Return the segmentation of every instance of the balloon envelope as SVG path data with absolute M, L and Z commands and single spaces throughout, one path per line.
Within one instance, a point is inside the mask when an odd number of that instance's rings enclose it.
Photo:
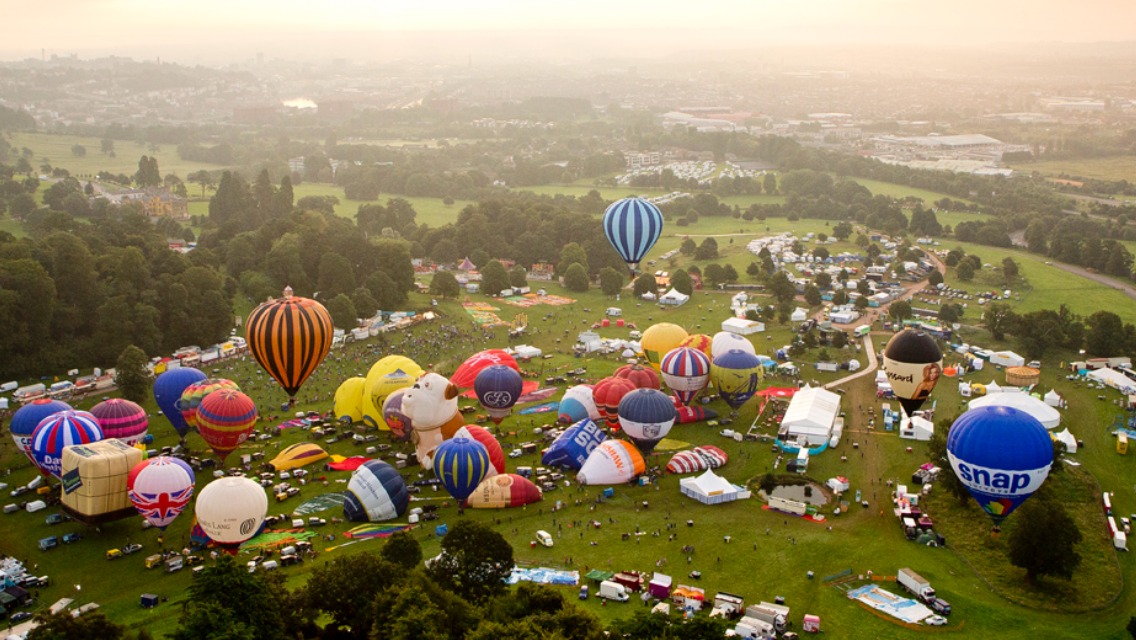
M 316 444 L 308 442 L 303 442 L 288 446 L 269 462 L 272 467 L 276 472 L 302 467 L 329 457 L 328 453 Z
M 460 502 L 464 502 L 485 477 L 490 466 L 489 455 L 484 445 L 470 438 L 455 438 L 444 441 L 437 449 L 433 461 L 435 473 L 449 493 Z
M 98 403 L 89 412 L 97 418 L 105 438 L 116 438 L 131 446 L 141 441 L 147 432 L 148 422 L 146 411 L 139 405 L 131 401 L 119 398 L 114 398 Z
M 382 417 L 395 440 L 405 441 L 410 440 L 413 429 L 413 424 L 410 417 L 403 412 L 402 401 L 407 388 L 397 389 L 389 394 L 384 401 L 382 409 Z
M 557 437 L 542 456 L 542 465 L 558 467 L 575 470 L 579 470 L 595 448 L 607 438 L 606 434 L 592 419 L 584 418 L 568 428 Z
M 641 198 L 632 197 L 619 200 L 611 204 L 605 211 L 602 222 L 605 235 L 616 251 L 633 269 L 641 260 L 656 242 L 660 236 L 663 228 L 663 216 L 655 205 Z
M 404 479 L 390 464 L 379 460 L 371 460 L 362 465 L 354 471 L 348 485 L 344 507 L 344 513 L 348 520 L 357 521 L 383 521 L 399 517 L 407 511 L 409 504 L 409 495 Z
M 234 389 L 219 389 L 206 396 L 198 409 L 196 418 L 201 437 L 222 460 L 246 440 L 253 429 L 258 418 L 257 409 L 254 402 L 245 394 Z
M 482 369 L 477 375 L 474 384 L 478 399 L 481 404 L 487 411 L 494 423 L 499 424 L 510 412 L 522 393 L 523 385 L 523 380 L 517 371 L 504 365 L 492 365 Z
M 253 537 L 260 529 L 266 516 L 268 503 L 266 493 L 259 484 L 245 477 L 227 476 L 210 482 L 198 495 L 195 505 L 195 513 L 198 523 L 210 539 L 234 553 L 241 543 Z
M 1029 414 L 1009 407 L 987 406 L 967 411 L 952 424 L 947 441 L 948 458 L 956 475 L 983 509 L 993 520 L 996 526 L 1040 487 L 1048 475 L 1053 459 L 1053 444 L 1045 427 Z
M 84 524 L 95 525 L 132 516 L 137 513 L 128 496 L 128 478 L 132 468 L 144 459 L 144 452 L 113 437 L 88 444 L 67 446 L 63 450 L 60 477 L 64 479 L 64 490 L 60 496 L 60 506 L 66 513 Z
M 734 410 L 738 409 L 756 393 L 762 372 L 760 360 L 753 354 L 740 350 L 731 350 L 714 359 L 711 371 L 712 380 L 720 395 Z
M 396 390 L 413 385 L 416 379 L 425 373 L 422 368 L 409 358 L 399 355 L 391 355 L 378 360 L 368 371 L 362 399 L 362 409 L 364 422 L 383 430 L 390 429 L 383 417 L 383 408 L 386 397 Z
M 932 391 L 942 372 L 942 352 L 933 338 L 924 332 L 912 329 L 904 329 L 893 336 L 884 349 L 883 366 L 888 380 L 896 397 L 909 416 L 919 409 Z
M 666 471 L 673 474 L 687 474 L 717 468 L 725 464 L 728 460 L 728 455 L 720 448 L 709 445 L 703 445 L 690 450 L 676 453 L 666 465 Z
M 295 396 L 306 380 L 322 362 L 330 350 L 333 336 L 333 324 L 329 313 L 320 303 L 310 299 L 291 295 L 290 286 L 281 298 L 263 303 L 251 312 L 246 323 L 246 336 L 249 349 L 255 359 L 280 385 L 290 397 Z
M 565 424 L 572 424 L 586 418 L 595 421 L 600 420 L 601 416 L 596 404 L 593 393 L 592 385 L 576 385 L 568 389 L 560 401 L 558 408 L 558 422 Z
M 683 405 L 688 405 L 709 383 L 711 364 L 710 360 L 703 352 L 691 347 L 678 347 L 668 352 L 663 358 L 661 365 L 662 376 L 667 385 L 675 394 Z
M 37 426 L 47 417 L 58 412 L 72 410 L 71 406 L 64 402 L 48 398 L 40 398 L 19 408 L 12 416 L 9 425 L 9 429 L 17 447 L 21 452 L 34 462 L 31 450 L 32 436 Z
M 195 477 L 193 470 L 185 461 L 169 456 L 159 456 L 141 462 L 132 469 L 128 481 L 129 498 L 139 513 L 154 526 L 164 530 L 184 509 L 189 503 L 194 493 Z
M 593 391 L 596 403 L 605 417 L 606 424 L 609 428 L 618 429 L 619 425 L 618 418 L 619 403 L 626 394 L 635 390 L 634 385 L 628 380 L 621 378 L 609 377 L 598 382 Z
M 712 359 L 713 355 L 712 350 L 712 338 L 704 334 L 690 334 L 687 338 L 682 341 L 679 346 L 686 347 L 690 347 L 698 350 L 705 354 L 707 357 Z
M 739 350 L 756 355 L 755 347 L 749 339 L 736 333 L 722 331 L 715 334 L 712 340 L 710 356 L 713 360 L 731 350 Z
M 341 421 L 349 423 L 360 422 L 363 418 L 363 410 L 362 406 L 366 381 L 365 377 L 352 377 L 343 381 L 335 392 L 333 402 L 333 410 L 337 418 Z
M 668 434 L 676 420 L 676 410 L 671 398 L 662 392 L 654 389 L 638 389 L 622 397 L 619 407 L 619 421 L 622 429 L 644 455 L 649 454 L 658 442 Z
M 629 442 L 609 439 L 599 444 L 588 457 L 577 475 L 578 483 L 585 485 L 605 485 L 622 484 L 645 472 L 645 463 L 639 451 Z
M 682 341 L 689 337 L 687 331 L 680 326 L 670 323 L 658 323 L 650 327 L 643 333 L 640 343 L 643 354 L 646 359 L 657 372 L 660 368 L 661 359 L 666 353 L 680 345 Z
M 236 383 L 227 379 L 206 379 L 197 383 L 193 383 L 186 387 L 178 401 L 177 406 L 182 415 L 185 422 L 192 428 L 198 428 L 197 411 L 204 397 L 215 390 L 224 389 L 240 389 Z
M 500 349 L 491 349 L 476 353 L 463 362 L 450 378 L 450 382 L 463 389 L 473 386 L 477 376 L 484 368 L 495 365 L 501 365 L 506 366 L 519 373 L 519 366 L 513 356 Z
M 661 389 L 659 375 L 654 369 L 636 364 L 628 364 L 617 369 L 613 375 L 614 377 L 625 378 L 632 382 L 636 388 L 640 388 Z
M 542 500 L 542 491 L 533 483 L 524 477 L 514 474 L 499 474 L 482 481 L 468 499 L 469 507 L 477 509 L 504 508 L 517 507 L 536 502 Z
M 505 472 L 505 455 L 503 449 L 497 439 L 489 430 L 477 425 L 465 425 L 456 431 L 453 437 L 463 437 L 470 438 L 480 443 L 486 448 L 490 462 L 490 467 L 487 471 L 487 478 L 496 474 Z
M 173 369 L 168 369 L 157 377 L 153 386 L 153 393 L 157 404 L 160 410 L 170 422 L 180 437 L 184 438 L 190 429 L 190 425 L 182 414 L 178 407 L 178 403 L 187 387 L 193 384 L 206 380 L 207 376 L 200 370 L 188 367 L 181 367 Z
M 34 462 L 42 471 L 58 478 L 61 472 L 63 449 L 68 446 L 93 443 L 102 440 L 104 436 L 96 418 L 86 411 L 63 411 L 51 415 L 41 421 L 33 432 L 31 450 Z

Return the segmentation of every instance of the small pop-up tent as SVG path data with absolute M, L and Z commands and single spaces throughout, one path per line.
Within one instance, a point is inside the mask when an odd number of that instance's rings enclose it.
M 695 499 L 704 504 L 716 504 L 749 498 L 752 493 L 743 487 L 738 486 L 715 474 L 712 469 L 708 470 L 699 476 L 680 479 L 680 490 L 682 494 Z

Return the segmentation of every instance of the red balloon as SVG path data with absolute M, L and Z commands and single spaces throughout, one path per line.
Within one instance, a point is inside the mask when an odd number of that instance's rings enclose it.
M 645 388 L 661 390 L 659 375 L 652 367 L 646 367 L 636 364 L 622 366 L 614 372 L 614 377 L 627 379 L 633 383 L 636 388 Z
M 630 380 L 613 376 L 602 380 L 595 385 L 593 393 L 597 406 L 604 415 L 607 426 L 614 430 L 619 430 L 618 411 L 619 403 L 626 394 L 634 391 L 636 387 Z
M 489 459 L 491 464 L 498 473 L 505 473 L 505 456 L 503 449 L 498 441 L 492 433 L 483 427 L 476 425 L 464 425 L 462 428 L 468 433 L 469 437 L 485 446 L 489 454 Z M 454 437 L 461 437 L 461 429 L 459 429 Z
M 500 349 L 491 349 L 476 353 L 461 364 L 450 378 L 450 382 L 460 388 L 468 388 L 473 386 L 478 373 L 486 367 L 500 364 L 520 372 L 520 368 L 513 356 Z

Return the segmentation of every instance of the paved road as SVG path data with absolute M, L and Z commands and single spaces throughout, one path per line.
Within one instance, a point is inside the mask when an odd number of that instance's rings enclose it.
M 874 373 L 878 367 L 878 360 L 872 338 L 870 333 L 863 337 L 863 352 L 867 354 L 868 360 L 868 366 L 854 373 L 824 385 L 824 389 L 830 389 L 867 375 Z

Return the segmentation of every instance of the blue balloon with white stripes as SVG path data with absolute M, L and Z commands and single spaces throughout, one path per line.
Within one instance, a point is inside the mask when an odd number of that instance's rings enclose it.
M 491 463 L 487 448 L 477 440 L 458 436 L 443 442 L 436 450 L 433 461 L 435 474 L 447 491 L 462 504 L 471 495 L 487 474 Z
M 370 522 L 389 520 L 401 516 L 407 511 L 409 504 L 409 495 L 405 481 L 395 468 L 389 464 L 380 460 L 370 460 L 355 470 L 348 484 L 344 504 L 344 513 L 348 520 Z
M 632 271 L 657 241 L 663 229 L 663 217 L 657 206 L 641 198 L 631 197 L 616 201 L 607 208 L 603 217 L 603 228 L 608 239 L 617 252 L 630 266 Z

